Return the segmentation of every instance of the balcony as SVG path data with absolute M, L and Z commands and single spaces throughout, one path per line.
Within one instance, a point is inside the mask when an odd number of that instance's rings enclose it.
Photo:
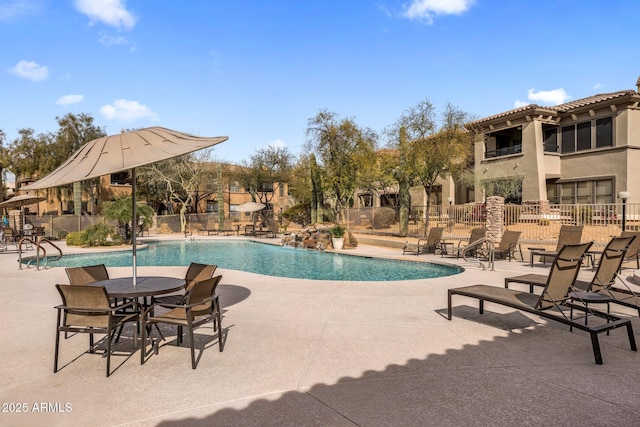
M 520 154 L 522 151 L 522 145 L 518 144 L 510 147 L 499 148 L 495 150 L 489 150 L 485 151 L 485 158 L 492 158 L 505 156 L 515 154 Z

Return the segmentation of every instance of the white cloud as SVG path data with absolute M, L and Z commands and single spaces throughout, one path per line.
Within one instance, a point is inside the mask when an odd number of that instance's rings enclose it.
M 538 101 L 547 104 L 557 105 L 566 102 L 570 97 L 562 87 L 561 88 L 548 91 L 541 91 L 535 92 L 534 88 L 528 90 L 528 99 L 532 101 Z
M 85 97 L 81 94 L 78 95 L 74 94 L 71 94 L 60 97 L 56 102 L 56 104 L 61 105 L 67 105 L 79 103 L 83 102 L 84 98 Z
M 110 120 L 133 121 L 140 119 L 148 119 L 152 121 L 158 121 L 159 119 L 158 115 L 147 106 L 135 101 L 131 101 L 124 99 L 116 99 L 113 103 L 102 106 L 99 110 L 101 114 Z
M 287 144 L 282 140 L 278 139 L 271 142 L 271 143 L 267 145 L 268 147 L 279 148 L 286 148 L 287 146 Z
M 475 2 L 475 0 L 412 0 L 411 4 L 404 7 L 403 16 L 410 19 L 416 19 L 425 21 L 428 24 L 432 24 L 434 16 L 439 15 L 458 15 L 467 11 Z
M 530 104 L 531 103 L 523 101 L 517 100 L 514 103 L 514 107 L 517 108 L 523 107 Z
M 25 15 L 30 15 L 40 13 L 44 8 L 44 0 L 0 0 L 0 21 L 4 21 L 6 22 L 11 21 L 20 16 Z
M 596 83 L 593 87 L 594 90 L 597 90 L 603 87 L 603 85 L 602 84 L 598 82 L 599 83 Z
M 36 82 L 44 80 L 49 77 L 49 72 L 48 68 L 37 63 L 33 61 L 20 60 L 14 67 L 8 70 L 17 76 L 23 78 Z
M 127 10 L 123 0 L 76 0 L 75 3 L 78 11 L 88 16 L 91 24 L 100 21 L 107 25 L 119 28 L 123 28 L 130 29 L 134 27 L 136 23 L 136 18 Z
M 113 36 L 106 34 L 102 34 L 99 41 L 102 45 L 107 47 L 116 46 L 129 46 L 129 51 L 135 51 L 136 47 L 135 43 L 122 36 Z

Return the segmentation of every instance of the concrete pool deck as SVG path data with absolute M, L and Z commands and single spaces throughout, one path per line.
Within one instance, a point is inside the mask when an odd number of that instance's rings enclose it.
M 190 426 L 400 426 L 423 425 L 455 426 L 574 425 L 640 425 L 640 353 L 630 351 L 623 329 L 600 337 L 604 364 L 595 365 L 588 335 L 502 306 L 487 304 L 481 317 L 477 312 L 477 300 L 454 298 L 454 320 L 446 320 L 447 288 L 482 283 L 503 287 L 503 277 L 532 272 L 548 274 L 548 268 L 534 267 L 522 262 L 496 261 L 496 271 L 484 271 L 476 265 L 432 255 L 402 256 L 399 249 L 362 245 L 346 253 L 461 264 L 467 271 L 447 278 L 388 282 L 338 282 L 278 278 L 218 268 L 225 334 L 224 353 L 217 352 L 217 338 L 209 327 L 198 332 L 197 344 L 205 345 L 196 370 L 191 370 L 188 346 L 176 347 L 174 334 L 141 367 L 138 352 L 131 352 L 131 342 L 125 340 L 112 358 L 113 375 L 104 377 L 105 359 L 97 354 L 84 354 L 89 339 L 83 335 L 61 341 L 61 371 L 52 373 L 55 332 L 55 307 L 60 301 L 54 283 L 68 283 L 64 268 L 18 270 L 16 253 L 0 253 L 1 310 L 0 361 L 1 426 Z M 139 267 L 139 274 L 183 276 L 187 267 Z M 632 318 L 637 341 L 640 336 L 640 321 L 634 311 L 620 311 Z M 110 277 L 130 276 L 130 267 L 109 268 Z M 579 276 L 589 278 L 592 272 L 586 268 Z

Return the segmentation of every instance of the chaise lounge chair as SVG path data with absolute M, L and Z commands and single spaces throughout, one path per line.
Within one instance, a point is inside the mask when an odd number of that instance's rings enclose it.
M 612 285 L 615 280 L 615 277 L 622 263 L 625 252 L 635 237 L 616 237 L 612 238 L 603 251 L 596 271 L 591 281 L 576 280 L 573 287 L 579 291 L 590 291 L 595 290 L 596 285 L 599 288 Z M 542 287 L 546 285 L 547 276 L 542 274 L 526 274 L 524 275 L 515 276 L 505 278 L 505 288 L 509 288 L 509 283 L 519 283 L 529 285 L 529 292 L 533 293 L 534 286 Z
M 478 253 L 478 249 L 482 249 L 477 246 L 477 242 L 485 238 L 487 232 L 486 228 L 475 228 L 471 230 L 470 235 L 468 239 L 462 239 L 458 241 L 457 247 L 453 249 L 451 255 L 455 255 L 457 259 L 462 256 L 468 251 L 473 257 L 477 257 Z M 467 243 L 466 245 L 463 245 L 463 241 Z
M 408 253 L 418 255 L 422 253 L 436 253 L 441 250 L 441 246 L 444 229 L 443 227 L 432 227 L 426 239 L 419 238 L 417 244 L 414 244 L 407 242 L 403 249 L 403 255 Z
M 520 236 L 522 232 L 520 231 L 516 231 L 506 230 L 503 234 L 500 242 L 498 246 L 494 251 L 494 256 L 502 258 L 507 257 L 510 262 L 512 258 L 515 258 L 515 254 L 519 251 L 521 260 L 523 259 L 522 249 L 519 243 Z
M 561 248 L 553 263 L 545 286 L 540 296 L 531 293 L 485 285 L 475 285 L 457 288 L 449 289 L 448 294 L 448 321 L 452 316 L 452 296 L 457 295 L 479 299 L 479 313 L 483 314 L 485 301 L 513 308 L 522 311 L 534 314 L 546 319 L 556 321 L 577 329 L 589 332 L 596 364 L 602 364 L 602 357 L 599 343 L 598 334 L 622 327 L 626 327 L 631 350 L 637 351 L 635 339 L 630 319 L 620 318 L 610 314 L 591 310 L 583 305 L 571 303 L 570 289 L 575 282 L 584 256 L 592 242 L 578 245 L 567 245 Z M 566 309 L 578 310 L 584 313 L 584 317 L 597 317 L 605 319 L 607 323 L 587 324 L 586 319 L 584 323 L 567 315 Z
M 634 236 L 635 238 L 632 242 L 624 256 L 623 262 L 634 261 L 635 259 L 636 269 L 640 269 L 640 232 L 623 231 L 620 236 L 623 237 L 627 237 Z
M 555 258 L 557 255 L 559 250 L 565 245 L 576 245 L 581 243 L 582 234 L 583 230 L 583 226 L 574 226 L 562 225 L 560 229 L 557 246 L 555 251 L 548 251 L 543 248 L 533 247 L 528 248 L 530 252 L 530 263 L 532 268 L 533 266 L 534 256 L 540 256 L 544 265 L 546 263 L 546 257 Z

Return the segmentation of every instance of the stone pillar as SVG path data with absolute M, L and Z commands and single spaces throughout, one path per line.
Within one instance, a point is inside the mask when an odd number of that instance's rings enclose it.
M 487 198 L 486 205 L 486 221 L 487 237 L 491 239 L 497 244 L 501 239 L 504 225 L 504 198 L 497 196 L 491 196 Z

